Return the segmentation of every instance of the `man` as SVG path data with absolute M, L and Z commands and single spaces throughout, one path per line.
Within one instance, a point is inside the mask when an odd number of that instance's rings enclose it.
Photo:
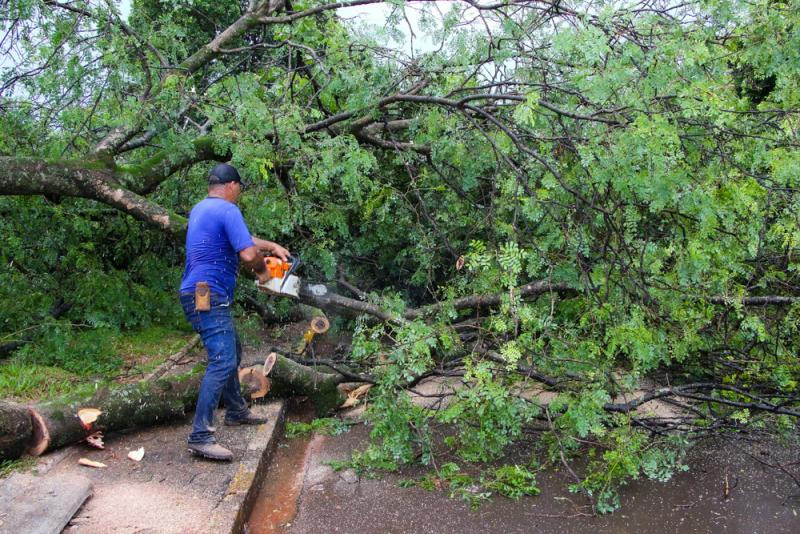
M 225 425 L 261 424 L 267 421 L 251 413 L 240 391 L 238 369 L 241 359 L 241 345 L 230 312 L 240 262 L 263 282 L 269 280 L 261 251 L 267 251 L 284 260 L 288 259 L 289 251 L 278 244 L 260 239 L 250 234 L 240 211 L 236 204 L 243 186 L 238 170 L 225 163 L 214 166 L 208 177 L 208 196 L 193 207 L 189 219 L 186 241 L 186 263 L 180 290 L 181 305 L 194 330 L 200 334 L 208 354 L 208 365 L 201 384 L 192 431 L 188 438 L 189 449 L 195 454 L 216 460 L 230 461 L 233 457 L 231 451 L 216 443 L 214 435 L 213 414 L 222 396 L 226 410 Z

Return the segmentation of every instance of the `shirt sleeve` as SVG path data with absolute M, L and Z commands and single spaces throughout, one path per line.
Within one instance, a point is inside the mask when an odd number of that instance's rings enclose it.
M 240 251 L 254 245 L 251 235 L 247 227 L 243 217 L 238 207 L 232 206 L 226 213 L 224 221 L 224 226 L 227 237 L 231 245 L 237 253 Z

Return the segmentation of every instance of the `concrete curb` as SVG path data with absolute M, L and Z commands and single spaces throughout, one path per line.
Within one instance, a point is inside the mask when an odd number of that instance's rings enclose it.
M 286 401 L 280 400 L 278 410 L 270 410 L 269 417 L 274 424 L 260 426 L 250 439 L 234 475 L 227 488 L 225 495 L 220 502 L 211 519 L 208 532 L 229 532 L 233 534 L 239 534 L 245 532 L 245 525 L 251 513 L 262 482 L 266 476 L 271 458 L 277 445 L 278 438 L 283 432 L 286 408 Z

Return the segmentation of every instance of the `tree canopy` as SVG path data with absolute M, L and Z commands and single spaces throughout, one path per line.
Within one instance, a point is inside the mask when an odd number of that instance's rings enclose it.
M 64 339 L 69 324 L 124 328 L 172 320 L 186 213 L 204 193 L 204 174 L 213 161 L 232 161 L 255 183 L 241 201 L 252 232 L 287 245 L 307 262 L 305 276 L 345 287 L 373 313 L 356 318 L 349 366 L 372 377 L 373 445 L 356 460 L 390 469 L 411 461 L 435 462 L 433 429 L 442 422 L 455 430 L 447 442 L 466 461 L 489 461 L 534 430 L 553 458 L 565 459 L 587 444 L 599 452 L 576 478 L 576 486 L 599 512 L 616 508 L 614 487 L 629 477 L 667 478 L 678 464 L 685 438 L 733 429 L 765 427 L 795 429 L 800 411 L 797 325 L 800 156 L 797 149 L 800 58 L 798 1 L 691 0 L 392 1 L 384 26 L 368 28 L 341 15 L 340 8 L 382 3 L 377 0 L 325 1 L 134 0 L 127 18 L 112 1 L 8 1 L 1 3 L 0 124 L 0 296 L 0 339 Z M 446 409 L 435 411 L 412 405 L 403 392 L 431 374 L 459 374 L 465 385 Z M 426 47 L 386 46 L 404 32 L 426 33 Z M 533 383 L 556 395 L 546 407 L 524 394 Z M 644 410 L 651 399 L 665 399 L 677 410 L 665 417 Z M 412 10 L 420 23 L 406 25 Z

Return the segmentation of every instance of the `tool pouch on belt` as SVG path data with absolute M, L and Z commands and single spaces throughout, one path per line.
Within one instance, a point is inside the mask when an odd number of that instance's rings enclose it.
M 195 289 L 195 311 L 209 311 L 211 307 L 210 302 L 210 290 L 207 282 L 197 282 Z

